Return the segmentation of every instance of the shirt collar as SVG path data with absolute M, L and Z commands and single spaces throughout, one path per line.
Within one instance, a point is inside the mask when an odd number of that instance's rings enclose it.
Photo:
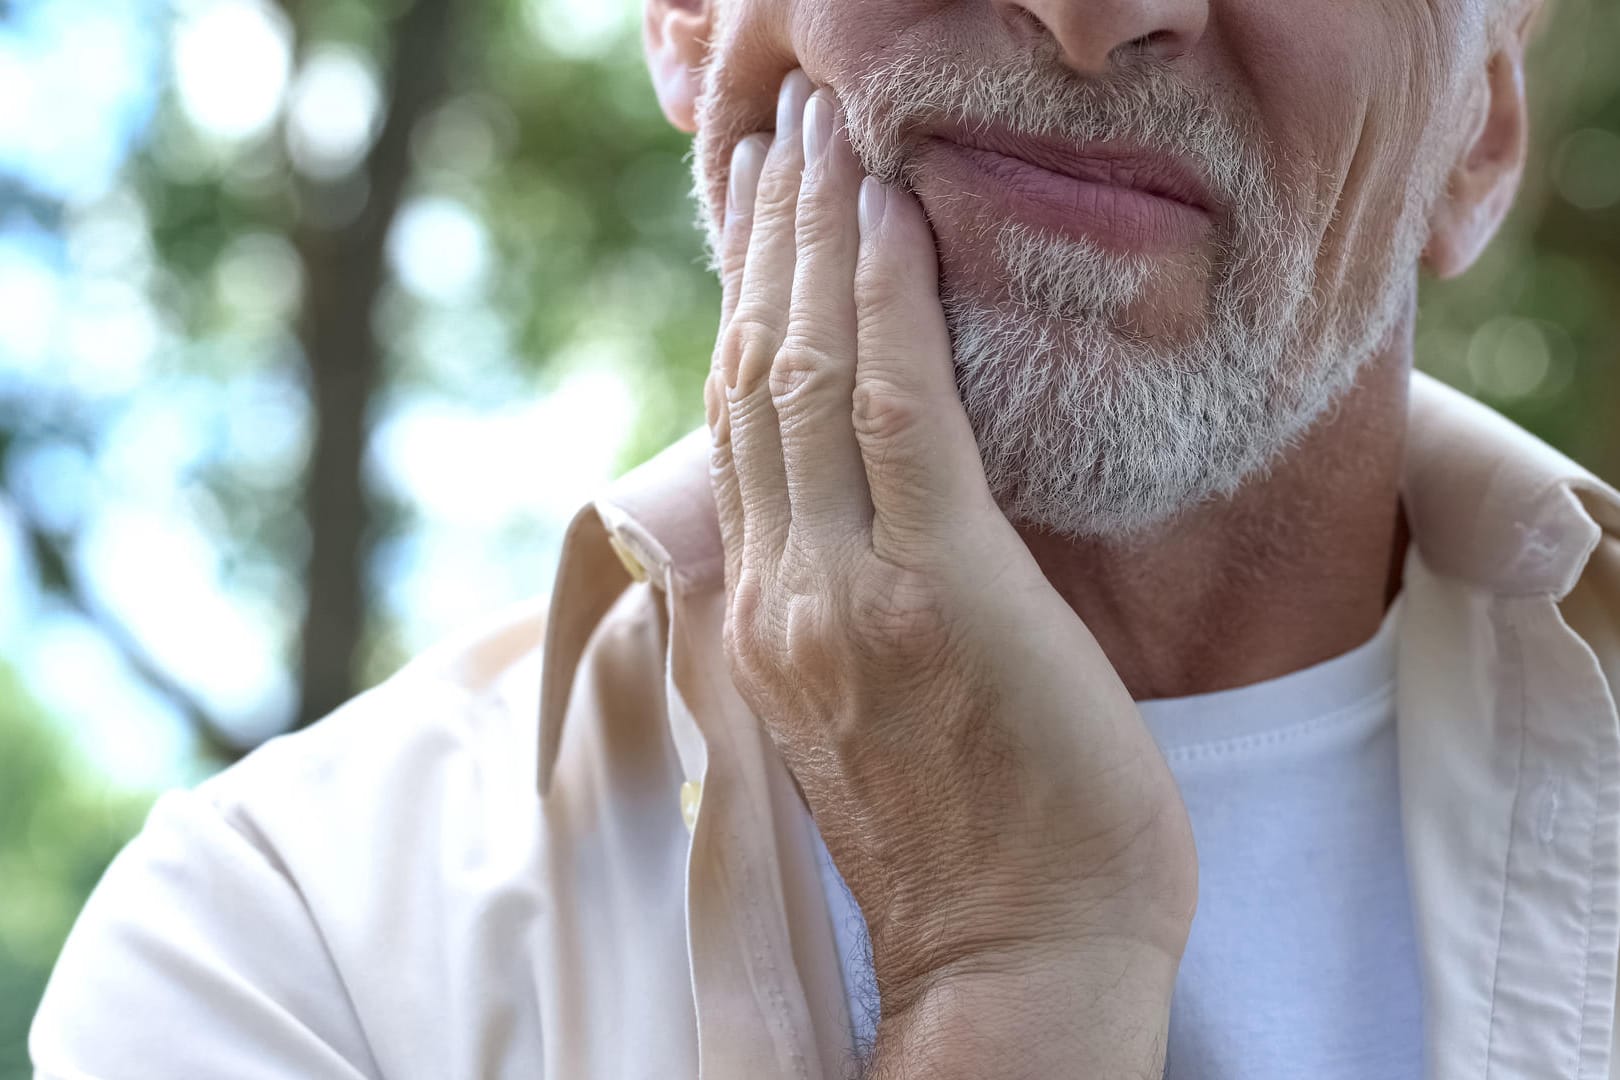
M 1496 412 L 1423 373 L 1412 374 L 1403 495 L 1414 542 L 1433 570 L 1503 595 L 1549 594 L 1561 600 L 1574 586 L 1604 531 L 1620 535 L 1620 493 Z M 644 579 L 670 596 L 717 587 L 723 582 L 724 556 L 709 480 L 709 436 L 701 427 L 620 478 L 576 514 L 566 534 L 551 597 L 542 655 L 538 788 L 543 796 L 549 787 L 574 676 L 591 631 L 628 585 Z
M 1604 532 L 1620 533 L 1620 494 L 1580 466 L 1491 409 L 1419 372 L 1411 385 L 1403 495 L 1414 539 L 1427 563 L 1440 574 L 1466 581 L 1499 595 L 1549 595 L 1560 601 L 1572 590 Z

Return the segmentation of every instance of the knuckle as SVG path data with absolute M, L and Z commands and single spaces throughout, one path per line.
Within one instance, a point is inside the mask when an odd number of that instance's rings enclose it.
M 912 396 L 905 393 L 884 378 L 868 376 L 857 381 L 853 394 L 852 411 L 853 424 L 857 435 L 866 445 L 880 445 L 893 442 L 907 436 L 923 419 L 921 406 Z
M 737 373 L 736 383 L 739 388 L 748 388 L 772 367 L 779 347 L 780 331 L 774 321 L 755 307 L 739 311 L 725 331 L 723 348 L 726 360 Z
M 735 538 L 730 519 L 737 511 L 735 487 L 736 481 L 734 457 L 728 441 L 721 441 L 718 437 L 711 441 L 709 456 L 709 474 L 712 493 L 716 501 L 720 530 L 725 544 L 729 549 Z
M 933 656 L 942 651 L 950 636 L 949 622 L 940 589 L 928 578 L 918 572 L 883 566 L 863 573 L 852 603 L 851 636 L 856 646 L 868 659 Z
M 714 427 L 719 415 L 725 408 L 724 387 L 721 368 L 712 366 L 705 378 L 703 388 L 706 420 L 710 428 Z
M 774 353 L 779 344 L 782 332 L 775 318 L 756 303 L 746 303 L 738 309 L 725 331 L 722 346 L 730 356 L 734 357 L 756 352 Z
M 755 568 L 744 566 L 739 571 L 728 614 L 728 624 L 732 640 L 732 655 L 734 663 L 745 670 L 756 670 L 761 666 L 768 648 L 766 609 L 768 594 L 761 574 Z
M 816 596 L 809 594 L 795 594 L 787 603 L 783 621 L 785 632 L 787 658 L 796 671 L 823 674 L 826 660 L 832 649 L 833 639 L 823 603 Z
M 820 530 L 810 530 L 802 521 L 790 525 L 784 544 L 780 576 L 783 594 L 796 606 L 806 597 L 815 603 L 818 611 L 826 609 L 827 601 L 845 591 L 847 576 L 844 553 L 846 544 L 841 538 L 824 535 Z
M 799 335 L 790 335 L 773 359 L 769 377 L 770 392 L 777 405 L 788 406 L 802 398 L 827 381 L 829 357 L 825 349 Z
M 722 650 L 729 669 L 735 674 L 740 668 L 740 660 L 734 616 L 731 610 L 727 610 L 722 627 Z

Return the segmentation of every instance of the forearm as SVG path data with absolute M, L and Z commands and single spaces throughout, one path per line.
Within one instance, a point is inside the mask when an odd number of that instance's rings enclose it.
M 1156 950 L 1125 946 L 1087 949 L 1065 957 L 1051 956 L 938 977 L 912 997 L 903 1011 L 884 1013 L 863 1080 L 1081 1080 L 1094 1077 L 1109 1080 L 1160 1080 L 1163 1073 L 1170 1001 L 1178 962 Z

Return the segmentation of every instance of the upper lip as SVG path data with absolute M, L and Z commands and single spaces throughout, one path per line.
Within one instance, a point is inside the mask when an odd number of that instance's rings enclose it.
M 1076 143 L 1044 136 L 1026 134 L 995 126 L 958 126 L 931 132 L 935 137 L 966 147 L 1018 159 L 1045 170 L 1085 181 L 1136 190 L 1181 203 L 1207 213 L 1213 213 L 1217 205 L 1209 187 L 1189 161 L 1170 154 L 1119 142 Z

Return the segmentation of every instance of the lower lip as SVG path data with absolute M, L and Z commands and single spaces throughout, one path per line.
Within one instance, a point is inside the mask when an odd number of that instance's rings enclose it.
M 1188 250 L 1203 241 L 1212 223 L 1210 215 L 1198 207 L 1133 188 L 1086 180 L 1047 170 L 1027 161 L 937 138 L 931 141 L 927 172 L 935 179 L 922 182 L 925 190 L 940 181 L 943 189 L 985 199 L 1020 221 L 1045 230 L 1095 242 L 1105 248 L 1124 253 L 1162 253 Z

